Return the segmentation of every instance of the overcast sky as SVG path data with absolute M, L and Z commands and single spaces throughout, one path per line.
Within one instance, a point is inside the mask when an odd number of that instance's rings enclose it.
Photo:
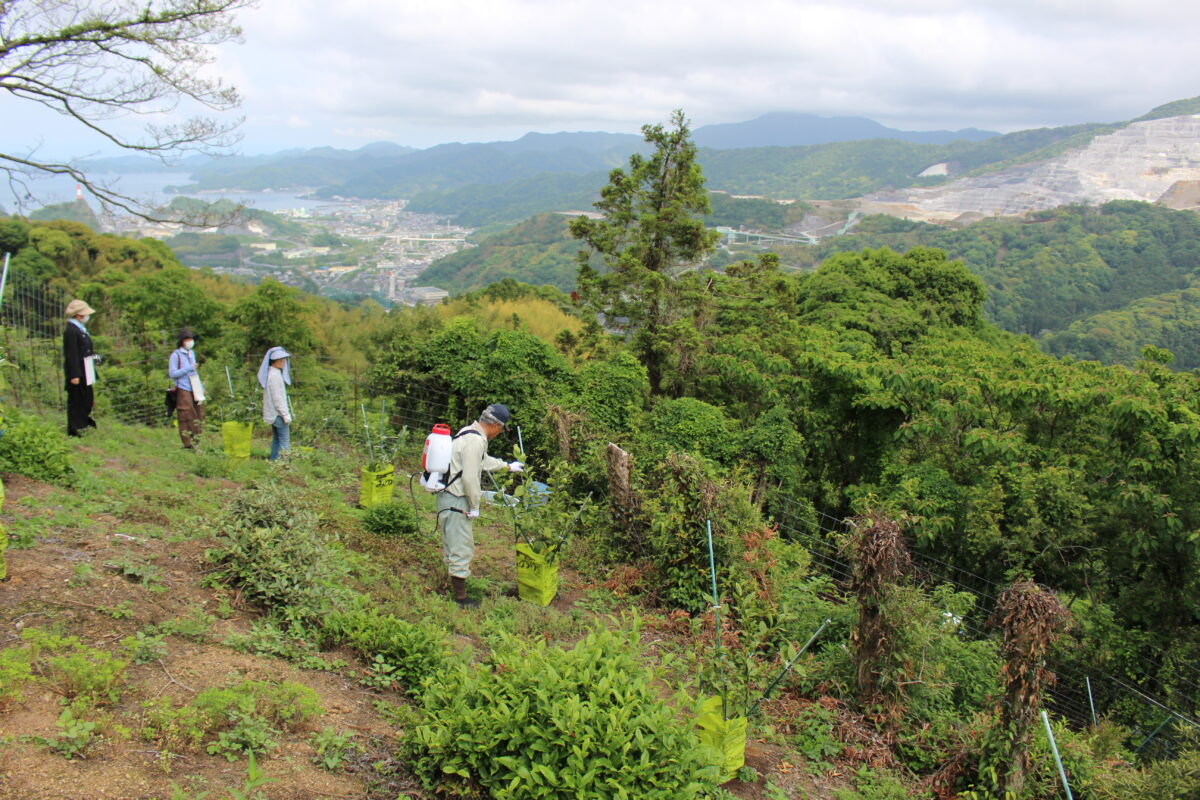
M 801 0 L 669 0 L 261 0 L 259 8 L 241 13 L 246 42 L 222 46 L 214 69 L 238 86 L 244 96 L 242 153 L 254 154 L 295 146 L 355 147 L 380 139 L 423 148 L 440 142 L 512 139 L 528 131 L 599 130 L 635 133 L 643 123 L 664 121 L 672 108 L 683 108 L 696 126 L 749 119 L 769 111 L 800 111 L 831 115 L 863 115 L 905 129 L 977 127 L 1005 131 L 1062 124 L 1130 119 L 1163 102 L 1200 94 L 1200 64 L 1194 39 L 1200 26 L 1200 3 L 1180 0 Z M 8 150 L 41 140 L 44 154 L 103 152 L 104 148 L 48 115 L 6 98 L 0 99 L 0 145 Z

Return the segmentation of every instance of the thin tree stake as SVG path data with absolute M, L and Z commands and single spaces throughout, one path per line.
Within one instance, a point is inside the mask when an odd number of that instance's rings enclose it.
M 769 695 L 783 678 L 791 669 L 795 663 L 831 621 L 828 617 L 812 635 L 810 638 L 795 656 L 786 663 L 777 676 L 750 708 L 747 713 L 747 717 L 752 716 L 755 712 L 762 701 L 768 698 Z
M 728 687 L 724 668 L 725 664 L 721 644 L 722 635 L 719 610 L 720 606 L 717 585 L 711 523 L 711 519 L 707 519 L 706 525 L 710 563 L 710 572 L 712 583 L 713 606 L 719 674 L 722 686 L 722 715 L 723 721 L 729 721 L 727 704 Z
M 229 390 L 230 398 L 233 399 L 235 398 L 230 370 L 228 366 L 225 366 L 225 370 L 227 377 L 227 382 Z
M 1041 714 L 1044 723 L 1058 771 L 1066 793 L 1067 800 L 1073 800 L 1072 794 L 1061 758 L 1056 743 L 1046 711 L 1042 709 Z
M 1092 726 L 1093 728 L 1097 727 L 1097 721 L 1095 709 L 1092 689 L 1089 676 L 1085 676 L 1085 680 L 1087 689 L 1092 722 Z

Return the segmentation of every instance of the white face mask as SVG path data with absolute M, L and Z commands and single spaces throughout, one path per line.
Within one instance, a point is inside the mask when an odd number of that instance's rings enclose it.
M 89 320 L 90 320 L 90 315 L 85 315 L 81 317 L 81 322 L 86 325 Z
M 183 347 L 191 351 L 194 347 L 194 341 L 189 339 L 183 342 Z

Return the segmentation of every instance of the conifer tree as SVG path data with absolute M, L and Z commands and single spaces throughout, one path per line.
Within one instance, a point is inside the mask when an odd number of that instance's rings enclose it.
M 676 274 L 714 250 L 718 234 L 705 228 L 701 217 L 711 209 L 687 120 L 681 110 L 674 111 L 668 127 L 648 124 L 642 128 L 645 141 L 656 148 L 650 155 L 632 154 L 627 169 L 615 168 L 594 207 L 603 215 L 601 219 L 577 218 L 570 225 L 572 235 L 588 243 L 590 250 L 581 251 L 578 282 L 583 300 L 590 309 L 604 314 L 609 327 L 621 327 L 629 334 L 635 351 L 645 361 L 652 393 L 661 391 L 664 363 L 669 344 L 667 331 L 674 317 L 672 300 Z M 591 265 L 592 253 L 598 254 L 608 271 L 600 273 Z

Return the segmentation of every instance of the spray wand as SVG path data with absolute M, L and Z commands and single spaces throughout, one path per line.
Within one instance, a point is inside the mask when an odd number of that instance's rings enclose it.
M 502 504 L 508 507 L 513 519 L 514 528 L 517 534 L 532 548 L 533 544 L 527 537 L 519 524 L 515 508 L 515 497 L 513 504 L 508 503 L 504 493 L 491 471 L 487 473 L 493 485 L 497 495 Z

